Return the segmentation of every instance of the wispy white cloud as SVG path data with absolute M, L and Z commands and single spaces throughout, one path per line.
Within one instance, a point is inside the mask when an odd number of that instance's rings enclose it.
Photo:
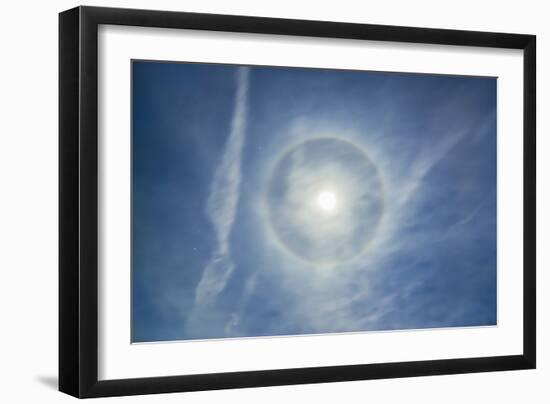
M 241 169 L 241 156 L 246 136 L 247 106 L 249 79 L 249 67 L 240 67 L 237 72 L 237 89 L 235 97 L 235 104 L 231 124 L 230 131 L 221 160 L 214 174 L 206 207 L 206 214 L 214 229 L 217 240 L 217 246 L 203 272 L 202 277 L 195 290 L 195 303 L 202 303 L 209 302 L 223 290 L 230 276 L 234 269 L 234 265 L 231 259 L 229 245 L 229 238 L 235 218 L 239 199 L 239 190 L 242 176 Z

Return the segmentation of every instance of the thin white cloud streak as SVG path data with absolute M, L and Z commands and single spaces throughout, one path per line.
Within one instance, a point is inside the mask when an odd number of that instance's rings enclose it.
M 229 239 L 235 218 L 239 199 L 239 192 L 242 175 L 241 170 L 241 156 L 246 136 L 247 106 L 249 79 L 249 67 L 240 67 L 237 72 L 237 89 L 235 97 L 235 104 L 231 124 L 230 131 L 221 160 L 215 172 L 210 188 L 210 192 L 206 208 L 206 213 L 215 231 L 217 242 L 217 246 L 203 272 L 202 277 L 195 290 L 195 302 L 200 304 L 212 301 L 224 288 L 230 276 L 234 269 L 234 265 L 231 259 L 229 245 Z
M 435 144 L 426 145 L 419 150 L 417 156 L 408 168 L 406 174 L 402 176 L 406 182 L 398 187 L 403 190 L 396 194 L 395 202 L 399 210 L 406 205 L 417 190 L 421 186 L 424 179 L 431 171 L 435 167 L 441 162 L 467 137 L 471 139 L 476 139 L 485 134 L 492 123 L 494 116 L 490 116 L 480 122 L 478 119 L 472 124 L 463 123 L 460 127 L 453 130 L 447 129 L 448 133 L 444 138 Z M 454 104 L 445 110 L 441 111 L 440 114 L 451 115 L 454 108 Z
M 424 178 L 432 169 L 435 166 L 444 159 L 457 144 L 464 138 L 466 131 L 456 131 L 454 134 L 445 139 L 435 146 L 430 148 L 430 150 L 424 153 L 425 155 L 418 158 L 416 162 L 410 170 L 410 174 L 408 178 L 408 184 L 400 194 L 396 201 L 398 206 L 401 207 L 405 205 L 421 184 Z

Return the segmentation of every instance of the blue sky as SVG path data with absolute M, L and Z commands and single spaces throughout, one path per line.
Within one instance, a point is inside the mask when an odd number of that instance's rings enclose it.
M 492 325 L 496 324 L 496 78 L 307 69 L 134 61 L 132 65 L 133 111 L 132 120 L 132 301 L 134 342 Z M 322 192 L 331 194 L 336 203 L 328 208 L 316 205 Z

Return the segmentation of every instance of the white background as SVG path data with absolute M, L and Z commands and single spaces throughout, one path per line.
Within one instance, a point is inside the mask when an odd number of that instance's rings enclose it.
M 4 6 L 0 32 L 2 54 L 0 89 L 2 108 L 0 136 L 0 181 L 2 192 L 0 203 L 0 235 L 2 243 L 0 258 L 0 311 L 3 331 L 0 343 L 0 400 L 8 403 L 31 402 L 51 403 L 68 402 L 71 398 L 55 391 L 57 367 L 57 12 L 78 4 L 67 0 L 53 3 L 27 1 Z M 550 120 L 541 113 L 550 109 L 549 78 L 542 72 L 550 70 L 550 34 L 544 2 L 526 1 L 512 3 L 468 1 L 449 3 L 434 1 L 391 1 L 371 3 L 339 0 L 330 4 L 292 0 L 272 2 L 246 1 L 157 1 L 153 2 L 137 1 L 95 1 L 87 4 L 285 17 L 415 26 L 533 33 L 538 35 L 538 133 L 539 176 L 538 185 L 538 267 L 543 269 L 549 265 L 550 213 L 543 207 L 550 205 L 550 190 L 545 173 L 550 171 L 550 159 L 542 160 L 550 145 L 544 135 L 550 130 Z M 241 403 L 299 401 L 332 402 L 343 399 L 347 402 L 383 401 L 394 402 L 455 403 L 505 400 L 547 403 L 550 396 L 547 386 L 550 375 L 550 352 L 545 342 L 550 340 L 550 319 L 546 307 L 550 307 L 550 286 L 548 273 L 538 270 L 538 313 L 539 365 L 537 370 L 314 385 L 179 394 L 113 399 L 108 401 L 216 403 L 221 401 Z

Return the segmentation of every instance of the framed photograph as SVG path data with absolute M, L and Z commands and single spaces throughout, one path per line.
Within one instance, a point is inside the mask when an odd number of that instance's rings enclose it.
M 535 35 L 526 35 L 174 12 L 80 7 L 59 14 L 60 147 L 59 390 L 80 398 L 525 369 L 536 368 L 535 288 Z

